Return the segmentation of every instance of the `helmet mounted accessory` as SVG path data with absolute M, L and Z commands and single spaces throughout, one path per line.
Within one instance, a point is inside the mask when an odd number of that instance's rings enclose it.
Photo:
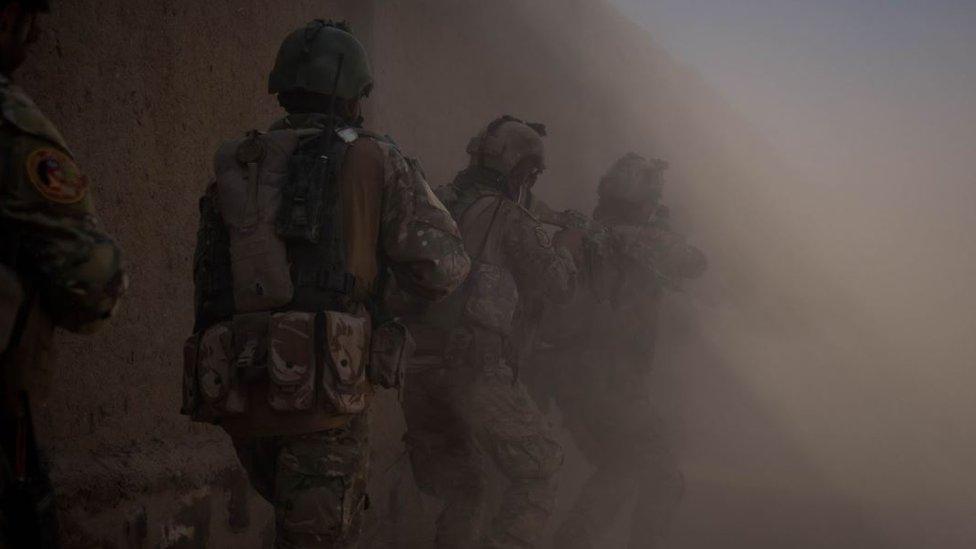
M 469 141 L 466 151 L 470 156 L 472 165 L 496 173 L 497 183 L 510 194 L 512 199 L 521 202 L 518 197 L 524 196 L 527 189 L 509 189 L 509 182 L 515 170 L 531 159 L 535 161 L 530 170 L 524 166 L 526 173 L 519 173 L 520 176 L 530 174 L 533 181 L 544 169 L 544 149 L 541 138 L 548 134 L 544 124 L 531 122 L 509 115 L 503 115 L 493 120 L 477 135 Z M 524 187 L 527 181 L 519 181 L 519 186 Z

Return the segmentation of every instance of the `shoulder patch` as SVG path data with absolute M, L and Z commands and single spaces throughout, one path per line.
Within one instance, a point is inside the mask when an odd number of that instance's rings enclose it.
M 71 204 L 81 201 L 86 195 L 88 188 L 88 181 L 73 160 L 66 154 L 52 147 L 42 147 L 35 150 L 28 155 L 26 163 L 26 169 L 28 177 L 40 194 L 50 201 L 62 204 Z

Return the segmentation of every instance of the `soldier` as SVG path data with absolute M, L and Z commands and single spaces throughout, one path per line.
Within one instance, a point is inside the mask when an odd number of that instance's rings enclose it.
M 543 143 L 544 127 L 504 116 L 494 121 L 469 143 L 470 166 L 458 174 L 452 183 L 437 190 L 438 194 L 459 223 L 466 249 L 472 258 L 472 272 L 463 286 L 443 303 L 405 317 L 417 341 L 417 351 L 408 371 L 403 404 L 407 427 L 406 440 L 416 480 L 422 490 L 443 500 L 444 506 L 437 522 L 436 546 L 441 548 L 488 547 L 533 547 L 539 545 L 554 506 L 554 476 L 562 462 L 562 452 L 548 424 L 517 378 L 517 335 L 511 331 L 517 306 L 532 308 L 544 303 L 568 301 L 575 291 L 575 265 L 566 247 L 582 234 L 568 230 L 554 246 L 542 226 L 521 204 L 545 166 Z M 490 472 L 482 456 L 488 456 L 508 482 L 488 531 L 481 532 Z
M 680 280 L 700 277 L 706 266 L 704 255 L 670 230 L 665 207 L 660 204 L 666 162 L 647 160 L 632 153 L 618 160 L 599 183 L 599 200 L 586 242 L 585 288 L 571 306 L 548 314 L 529 374 L 531 391 L 544 404 L 553 398 L 561 410 L 564 423 L 586 458 L 597 469 L 586 481 L 568 516 L 556 533 L 555 547 L 584 548 L 598 546 L 623 506 L 636 493 L 637 501 L 632 517 L 630 547 L 649 548 L 660 547 L 682 493 L 682 478 L 649 398 L 646 380 L 653 358 L 663 290 L 676 288 Z M 569 212 L 554 215 L 539 202 L 534 207 L 556 224 L 586 224 L 586 220 Z
M 218 423 L 230 436 L 255 489 L 275 507 L 277 548 L 356 547 L 366 496 L 368 453 L 367 410 L 373 385 L 399 386 L 399 361 L 411 344 L 403 326 L 387 315 L 380 299 L 388 276 L 413 296 L 430 300 L 446 296 L 465 278 L 469 265 L 456 224 L 428 186 L 418 163 L 404 156 L 392 141 L 361 128 L 361 103 L 374 84 L 365 51 L 345 24 L 315 20 L 291 33 L 281 45 L 268 87 L 288 114 L 265 132 L 253 131 L 220 147 L 215 158 L 216 179 L 200 202 L 201 218 L 195 258 L 196 328 L 186 347 L 184 411 L 197 420 Z
M 11 75 L 25 59 L 28 48 L 38 34 L 37 14 L 49 11 L 46 0 L 0 1 L 0 97 L 3 118 L 0 133 L 3 172 L 0 181 L 0 219 L 2 230 L 0 254 L 0 343 L 3 347 L 0 400 L 0 547 L 57 547 L 57 523 L 52 489 L 40 457 L 32 426 L 29 398 L 41 397 L 50 375 L 53 326 L 58 326 L 74 332 L 92 333 L 110 317 L 125 286 L 118 247 L 97 225 L 88 178 L 79 170 L 63 137 L 25 93 L 11 82 Z

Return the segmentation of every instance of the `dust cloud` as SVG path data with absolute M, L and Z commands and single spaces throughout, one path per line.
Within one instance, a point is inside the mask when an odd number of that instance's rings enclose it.
M 967 287 L 976 266 L 967 235 L 973 225 L 972 132 L 956 132 L 968 142 L 930 140 L 921 150 L 916 127 L 897 127 L 876 104 L 874 116 L 850 117 L 849 124 L 887 120 L 883 141 L 829 144 L 850 149 L 850 162 L 815 171 L 816 162 L 793 163 L 693 71 L 655 44 L 652 36 L 602 2 L 551 2 L 433 9 L 395 15 L 403 30 L 377 28 L 374 46 L 396 41 L 408 45 L 410 63 L 378 56 L 385 77 L 400 81 L 417 68 L 439 84 L 399 88 L 378 108 L 386 121 L 406 127 L 394 105 L 416 93 L 439 108 L 413 121 L 432 130 L 410 144 L 431 169 L 434 183 L 444 183 L 463 162 L 463 144 L 478 125 L 500 111 L 541 120 L 550 125 L 551 168 L 538 193 L 557 205 L 590 211 L 597 177 L 619 153 L 630 150 L 668 159 L 672 165 L 666 196 L 678 229 L 709 254 L 712 268 L 705 278 L 669 299 L 652 391 L 665 413 L 687 476 L 687 492 L 672 541 L 673 547 L 969 547 L 976 538 L 971 520 L 976 482 L 968 467 L 975 455 L 969 418 L 974 417 L 972 313 L 976 300 Z M 464 47 L 445 52 L 418 35 L 446 27 L 464 37 Z M 586 466 L 576 457 L 564 478 L 563 502 L 570 499 Z M 958 151 L 946 166 L 944 149 Z M 929 131 L 926 135 L 948 139 L 949 134 Z
M 58 3 L 37 61 L 24 75 L 25 85 L 78 146 L 81 162 L 99 183 L 96 194 L 107 228 L 118 236 L 132 263 L 133 286 L 118 323 L 91 341 L 63 338 L 62 371 L 44 422 L 56 454 L 55 473 L 73 539 L 120 540 L 122 518 L 149 514 L 149 541 L 158 539 L 181 502 L 207 498 L 220 518 L 227 501 L 213 479 L 237 470 L 230 446 L 216 429 L 187 425 L 179 410 L 181 346 L 192 322 L 191 262 L 197 199 L 208 178 L 210 157 L 219 140 L 271 121 L 277 107 L 262 91 L 280 37 L 312 17 L 349 18 L 372 55 L 377 85 L 368 103 L 367 126 L 393 135 L 407 153 L 421 157 L 432 185 L 446 184 L 465 163 L 464 145 L 483 124 L 503 112 L 548 124 L 549 168 L 536 191 L 555 207 L 592 210 L 597 179 L 612 161 L 628 150 L 670 161 L 665 197 L 677 229 L 708 254 L 711 267 L 704 277 L 667 301 L 652 389 L 685 472 L 687 491 L 671 537 L 674 548 L 964 548 L 976 541 L 973 425 L 976 340 L 972 335 L 976 257 L 970 236 L 976 223 L 974 108 L 939 117 L 902 117 L 895 107 L 867 103 L 837 119 L 839 125 L 887 120 L 867 143 L 838 126 L 837 141 L 823 144 L 849 150 L 846 163 L 819 166 L 813 149 L 798 163 L 731 106 L 692 69 L 655 43 L 655 38 L 604 0 L 292 2 L 285 6 L 242 0 L 202 3 L 84 2 Z M 394 395 L 384 395 L 374 409 L 375 445 L 369 542 L 407 548 L 426 535 L 433 507 L 414 492 L 402 456 L 402 421 Z M 560 502 L 569 503 L 588 467 L 570 447 Z M 215 518 L 212 539 L 249 539 L 270 519 L 266 506 L 251 516 L 251 529 L 223 538 Z M 624 546 L 622 523 L 607 548 Z

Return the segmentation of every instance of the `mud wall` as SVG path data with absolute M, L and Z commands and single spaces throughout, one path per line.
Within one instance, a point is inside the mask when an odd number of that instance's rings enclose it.
M 268 509 L 246 486 L 227 440 L 217 429 L 191 424 L 179 415 L 181 345 L 192 324 L 191 258 L 196 222 L 196 200 L 208 180 L 210 156 L 220 139 L 268 124 L 277 114 L 276 102 L 265 93 L 265 80 L 279 41 L 289 30 L 314 17 L 350 19 L 372 53 L 378 85 L 368 104 L 368 127 L 392 134 L 407 152 L 422 158 L 433 185 L 444 183 L 463 162 L 466 140 L 494 115 L 508 113 L 549 124 L 550 169 L 537 190 L 557 206 L 590 209 L 595 181 L 612 160 L 629 149 L 672 161 L 669 196 L 677 226 L 710 253 L 712 272 L 691 294 L 673 302 L 667 360 L 654 380 L 686 469 L 690 492 L 676 543 L 682 547 L 742 546 L 874 546 L 864 540 L 848 545 L 824 537 L 826 524 L 860 539 L 867 536 L 857 518 L 756 396 L 740 386 L 742 365 L 760 358 L 769 341 L 784 336 L 782 325 L 804 326 L 794 304 L 807 300 L 828 308 L 842 298 L 828 292 L 799 296 L 790 288 L 790 269 L 808 276 L 818 268 L 801 257 L 786 213 L 773 208 L 776 180 L 786 176 L 755 135 L 693 74 L 656 47 L 648 36 L 601 0 L 481 1 L 388 0 L 384 2 L 300 0 L 272 3 L 253 0 L 171 1 L 60 1 L 44 21 L 47 31 L 20 80 L 62 129 L 91 179 L 103 222 L 125 247 L 132 280 L 129 296 L 111 327 L 91 339 L 59 334 L 60 374 L 54 393 L 37 414 L 62 498 L 66 534 L 72 546 L 260 546 L 270 538 Z M 376 444 L 368 545 L 413 546 L 427 534 L 417 518 L 433 508 L 413 491 L 402 458 L 397 404 L 388 395 L 378 402 L 373 417 Z M 757 517 L 812 503 L 814 510 L 807 518 L 784 517 L 779 530 Z M 563 500 L 567 501 L 586 466 L 571 454 Z M 731 508 L 744 514 L 701 529 L 701 516 L 728 517 Z M 789 269 L 772 272 L 761 257 L 777 257 Z

